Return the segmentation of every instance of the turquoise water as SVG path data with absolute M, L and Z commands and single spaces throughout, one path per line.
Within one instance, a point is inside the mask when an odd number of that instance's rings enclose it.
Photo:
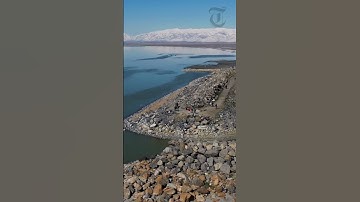
M 228 51 L 204 48 L 176 47 L 159 47 L 150 46 L 146 47 L 124 47 L 124 119 L 139 110 L 143 107 L 171 92 L 186 85 L 191 81 L 197 78 L 207 75 L 207 73 L 197 72 L 182 72 L 183 68 L 192 65 L 205 63 L 210 60 L 235 60 L 235 53 L 232 51 Z M 126 131 L 124 131 L 124 163 L 149 157 L 161 152 L 167 145 L 167 141 Z

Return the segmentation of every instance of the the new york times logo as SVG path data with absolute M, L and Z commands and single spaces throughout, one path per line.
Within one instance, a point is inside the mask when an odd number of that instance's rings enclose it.
M 211 14 L 210 21 L 215 27 L 220 27 L 224 26 L 224 25 L 226 21 L 223 16 L 223 14 L 226 10 L 226 8 L 224 7 L 221 8 L 215 7 L 209 9 L 209 13 Z

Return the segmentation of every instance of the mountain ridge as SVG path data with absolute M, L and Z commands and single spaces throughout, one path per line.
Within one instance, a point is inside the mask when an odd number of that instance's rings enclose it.
M 228 42 L 226 43 L 232 42 L 232 43 L 236 42 L 236 29 L 224 28 L 210 28 L 194 29 L 190 28 L 188 29 L 183 29 L 176 28 L 172 29 L 169 29 L 150 32 L 136 35 L 132 36 L 124 33 L 124 41 L 129 42 Z

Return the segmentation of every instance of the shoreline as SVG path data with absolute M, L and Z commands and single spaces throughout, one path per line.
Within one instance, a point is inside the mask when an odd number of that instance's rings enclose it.
M 225 50 L 236 50 L 236 43 L 234 42 L 201 42 L 203 43 L 197 42 L 142 42 L 130 41 L 126 41 L 128 42 L 124 42 L 124 47 L 131 47 L 150 46 L 160 46 L 169 47 L 184 47 L 203 48 L 211 48 Z
M 220 60 L 217 64 L 207 65 L 195 65 L 184 68 L 183 71 L 206 72 L 210 72 L 210 74 L 196 79 L 192 81 L 187 85 L 172 92 L 155 101 L 144 107 L 137 112 L 131 115 L 124 120 L 124 129 L 130 131 L 140 134 L 162 139 L 176 140 L 181 139 L 235 139 L 236 128 L 235 123 L 235 110 L 227 110 L 225 108 L 229 101 L 228 97 L 231 93 L 230 104 L 236 105 L 234 99 L 235 91 L 234 87 L 235 73 L 235 61 Z M 214 92 L 213 86 L 221 86 L 222 89 L 218 92 Z M 207 94 L 211 101 L 200 100 Z M 224 115 L 231 117 L 226 120 L 221 120 Z M 174 104 L 179 103 L 179 109 L 176 110 Z M 216 103 L 219 107 L 210 106 Z M 191 106 L 191 113 L 187 110 Z M 230 121 L 230 125 L 223 122 Z M 220 114 L 220 117 L 216 116 Z M 199 96 L 193 97 L 195 95 Z

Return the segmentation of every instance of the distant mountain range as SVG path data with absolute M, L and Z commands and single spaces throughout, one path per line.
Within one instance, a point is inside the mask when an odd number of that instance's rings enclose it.
M 158 31 L 151 32 L 137 35 L 131 36 L 125 33 L 124 34 L 124 41 L 127 42 L 194 42 L 203 43 L 201 42 L 208 43 L 236 43 L 236 29 L 220 28 L 214 28 L 192 29 L 180 29 L 176 28 L 174 29 L 170 29 Z

